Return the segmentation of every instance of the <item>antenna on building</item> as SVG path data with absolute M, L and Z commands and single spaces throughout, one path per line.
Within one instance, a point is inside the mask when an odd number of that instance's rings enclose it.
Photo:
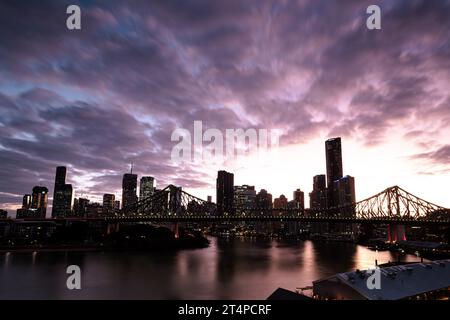
M 130 166 L 131 168 L 131 175 L 133 172 L 133 165 L 134 165 L 132 161 Z

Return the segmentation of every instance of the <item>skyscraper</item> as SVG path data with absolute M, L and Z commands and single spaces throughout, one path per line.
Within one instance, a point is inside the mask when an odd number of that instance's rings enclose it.
M 85 198 L 76 198 L 74 199 L 74 203 L 73 210 L 75 215 L 79 217 L 87 217 L 87 209 L 90 202 L 90 200 Z
M 341 137 L 329 139 L 325 142 L 326 160 L 327 181 L 328 195 L 328 207 L 334 207 L 338 205 L 338 196 L 337 191 L 334 187 L 334 182 L 342 178 L 343 176 L 342 151 L 341 146 Z
M 143 176 L 145 177 L 141 177 L 140 181 L 139 200 L 140 201 L 144 201 L 142 200 L 148 199 L 153 195 L 155 190 L 154 181 L 154 177 L 148 176 Z M 144 211 L 144 208 L 139 209 Z M 144 212 L 139 212 L 142 213 Z
M 107 214 L 112 214 L 114 213 L 115 205 L 115 195 L 113 194 L 104 194 L 103 197 L 103 204 L 102 202 L 103 214 L 109 215 Z
M 313 189 L 311 193 L 309 194 L 310 198 L 310 208 L 313 209 L 317 209 L 321 208 L 323 209 L 327 208 L 328 203 L 327 202 L 326 176 L 322 174 L 321 175 L 317 175 L 313 177 Z
M 293 193 L 293 201 L 294 201 L 298 204 L 298 208 L 303 209 L 304 209 L 304 192 L 299 189 L 296 189 Z
M 41 218 L 45 218 L 46 216 L 46 212 L 48 200 L 48 189 L 45 187 L 40 186 L 36 186 L 33 188 L 31 209 L 34 211 L 36 216 Z
M 216 183 L 216 199 L 218 211 L 218 214 L 221 215 L 225 213 L 231 214 L 233 213 L 234 191 L 234 174 L 222 170 L 218 172 Z
M 137 187 L 137 174 L 128 173 L 123 175 L 122 188 L 122 208 L 124 211 L 124 213 L 128 213 L 132 211 L 133 210 L 132 206 L 137 202 L 137 193 L 136 195 Z
M 256 194 L 255 187 L 253 186 L 246 185 L 242 185 L 240 186 L 234 186 L 234 200 L 235 208 L 237 209 L 246 208 L 250 208 L 255 207 L 256 198 Z M 243 212 L 237 212 L 238 214 Z
M 72 185 L 65 183 L 66 175 L 66 167 L 62 166 L 58 166 L 56 169 L 54 191 L 53 199 L 52 216 L 53 218 L 58 217 L 62 217 L 71 215 L 72 205 L 72 196 L 73 192 Z
M 22 209 L 26 210 L 30 208 L 32 203 L 32 196 L 29 194 L 25 194 L 23 197 Z
M 334 182 L 335 186 L 334 188 L 337 190 L 338 200 L 338 206 L 341 207 L 350 206 L 356 202 L 355 189 L 355 181 L 354 177 L 347 175 L 342 178 Z

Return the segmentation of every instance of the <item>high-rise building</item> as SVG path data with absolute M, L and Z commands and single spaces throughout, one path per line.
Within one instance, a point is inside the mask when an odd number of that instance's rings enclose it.
M 72 205 L 72 198 L 73 192 L 72 185 L 66 183 L 66 167 L 62 166 L 58 166 L 56 169 L 54 190 L 52 212 L 52 217 L 62 217 L 71 215 Z
M 328 194 L 326 184 L 326 175 L 322 174 L 313 177 L 313 191 L 309 194 L 310 200 L 310 209 L 312 209 L 312 214 L 317 213 L 322 214 L 327 209 L 328 205 L 328 200 L 327 202 Z M 329 228 L 328 223 L 310 223 L 310 231 L 311 235 L 322 235 L 328 232 Z
M 85 198 L 75 198 L 73 207 L 74 215 L 81 217 L 86 217 L 87 215 L 87 209 L 90 202 L 90 200 Z
M 115 200 L 114 205 L 114 207 L 115 211 L 119 211 L 120 209 L 120 200 Z
M 155 189 L 154 182 L 154 177 L 148 176 L 141 177 L 140 184 L 139 200 L 142 200 L 151 197 L 153 194 Z
M 115 195 L 113 194 L 104 194 L 103 197 L 103 201 L 102 205 L 103 209 L 103 214 L 109 215 L 107 214 L 113 214 L 115 209 Z
M 334 207 L 338 205 L 338 196 L 337 191 L 334 187 L 334 182 L 342 178 L 343 176 L 342 151 L 341 146 L 341 137 L 329 139 L 325 142 L 326 160 L 327 181 L 328 195 L 328 207 Z
M 218 214 L 221 215 L 225 213 L 229 214 L 233 214 L 234 190 L 234 174 L 222 170 L 218 172 L 216 183 L 216 199 L 218 211 Z
M 31 207 L 32 201 L 32 196 L 30 194 L 26 194 L 23 196 L 22 209 L 27 210 Z
M 352 205 L 356 202 L 355 189 L 355 181 L 354 177 L 347 175 L 342 178 L 334 182 L 334 187 L 337 191 L 338 199 L 338 206 L 341 207 L 347 207 Z
M 34 213 L 36 217 L 45 218 L 46 216 L 46 212 L 48 201 L 48 189 L 45 187 L 40 186 L 36 186 L 33 188 L 31 209 L 36 212 Z
M 0 219 L 5 219 L 7 218 L 8 212 L 5 210 L 0 209 Z
M 328 205 L 327 200 L 327 199 L 326 176 L 322 174 L 321 175 L 317 175 L 313 177 L 313 189 L 311 193 L 309 194 L 310 198 L 310 208 L 313 209 L 326 209 Z
M 300 209 L 304 209 L 304 192 L 299 189 L 296 189 L 293 193 L 293 201 L 294 201 L 298 204 L 298 208 Z
M 256 196 L 256 207 L 263 210 L 266 209 L 271 209 L 272 207 L 272 194 L 268 193 L 265 189 L 261 189 L 259 193 Z
M 145 177 L 141 177 L 140 181 L 139 200 L 140 201 L 151 198 L 151 197 L 154 193 L 155 189 L 154 182 L 154 178 L 150 176 L 143 176 Z M 141 213 L 143 213 L 144 207 L 140 208 Z
M 212 196 L 208 195 L 207 198 L 207 202 L 211 203 L 212 201 Z
M 133 205 L 138 202 L 137 201 L 137 193 L 136 195 L 137 187 L 137 174 L 128 173 L 123 175 L 122 188 L 122 208 L 125 214 L 126 213 L 130 213 L 133 209 Z
M 242 213 L 242 208 L 252 208 L 256 206 L 256 194 L 255 187 L 253 186 L 246 185 L 243 185 L 239 186 L 234 186 L 234 202 L 235 208 L 240 211 L 235 212 L 239 214 Z

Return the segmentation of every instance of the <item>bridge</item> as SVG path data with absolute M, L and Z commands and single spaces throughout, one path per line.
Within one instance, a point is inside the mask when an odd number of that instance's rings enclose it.
M 68 217 L 52 219 L 45 219 L 29 218 L 23 220 L 32 221 L 100 221 L 110 223 L 133 222 L 207 222 L 214 223 L 232 221 L 265 221 L 350 223 L 367 224 L 416 225 L 441 225 L 446 226 L 450 225 L 450 210 L 424 200 L 412 194 L 397 186 L 390 187 L 379 193 L 356 203 L 346 206 L 331 208 L 316 208 L 306 209 L 290 206 L 280 208 L 266 207 L 234 207 L 227 210 L 219 207 L 214 203 L 203 200 L 184 191 L 179 187 L 170 185 L 165 188 L 156 192 L 150 197 L 143 199 L 110 214 L 93 217 Z

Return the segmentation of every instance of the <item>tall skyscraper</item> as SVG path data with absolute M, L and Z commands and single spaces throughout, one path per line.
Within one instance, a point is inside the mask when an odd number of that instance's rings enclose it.
M 140 181 L 139 200 L 140 201 L 144 201 L 142 200 L 148 199 L 153 195 L 155 190 L 154 181 L 154 177 L 148 176 L 143 176 L 145 177 L 141 177 Z M 139 213 L 143 213 L 144 208 L 141 208 Z
M 338 206 L 341 207 L 350 206 L 356 202 L 355 189 L 355 181 L 354 177 L 347 175 L 342 178 L 334 182 L 335 186 L 333 187 L 337 190 L 338 200 Z
M 298 208 L 303 209 L 304 209 L 305 206 L 304 201 L 304 192 L 299 189 L 296 189 L 293 193 L 293 201 L 298 204 Z
M 207 202 L 210 203 L 212 202 L 212 196 L 208 195 L 207 198 Z
M 30 208 L 32 203 L 32 196 L 29 194 L 25 194 L 23 197 L 22 209 L 26 210 Z
M 65 183 L 66 175 L 66 167 L 62 166 L 58 166 L 56 169 L 54 190 L 52 212 L 52 218 L 68 216 L 71 214 L 72 206 L 72 198 L 73 192 L 72 185 Z
M 119 211 L 120 209 L 120 200 L 115 200 L 114 205 L 114 207 L 115 211 Z
M 107 214 L 113 214 L 115 209 L 115 195 L 113 194 L 104 194 L 103 197 L 103 204 L 102 202 L 103 214 L 109 215 Z
M 122 188 L 122 208 L 124 211 L 124 213 L 130 213 L 133 209 L 132 207 L 137 201 L 138 200 L 136 192 L 137 190 L 137 174 L 128 173 L 123 175 Z
M 334 187 L 334 182 L 342 178 L 343 176 L 342 151 L 341 146 L 341 137 L 329 139 L 325 142 L 326 160 L 327 179 L 328 197 L 328 207 L 334 207 L 338 205 L 338 196 L 337 191 Z
M 317 175 L 313 177 L 313 189 L 311 193 L 309 194 L 310 198 L 310 208 L 313 209 L 318 209 L 320 208 L 324 209 L 328 207 L 327 199 L 326 176 L 322 174 L 321 175 Z
M 233 214 L 234 190 L 234 174 L 222 170 L 218 172 L 216 183 L 216 199 L 218 211 L 218 214 L 221 215 L 225 213 Z
M 33 188 L 31 209 L 34 211 L 36 216 L 41 218 L 45 218 L 46 216 L 46 212 L 48 201 L 48 189 L 45 187 L 40 186 L 36 186 Z
M 239 186 L 234 186 L 234 201 L 235 207 L 236 209 L 247 208 L 252 208 L 256 206 L 256 194 L 255 187 L 253 186 L 246 185 L 243 185 Z M 237 211 L 238 214 L 242 213 L 242 211 L 238 212 Z

